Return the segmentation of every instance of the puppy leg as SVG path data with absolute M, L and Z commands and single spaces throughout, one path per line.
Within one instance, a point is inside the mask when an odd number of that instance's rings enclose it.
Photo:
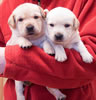
M 65 95 L 58 89 L 46 87 L 49 92 L 57 99 L 55 100 L 65 100 L 66 96 L 67 95 Z
M 64 49 L 62 45 L 54 45 L 55 51 L 55 59 L 60 62 L 66 61 L 67 59 L 67 57 Z
M 81 56 L 84 62 L 89 63 L 91 63 L 93 60 L 93 56 L 89 53 L 87 49 L 84 45 L 82 41 L 81 40 L 76 44 L 75 45 L 73 48 L 80 53 Z
M 33 45 L 32 44 L 30 41 L 23 37 L 19 37 L 17 41 L 18 45 L 22 48 L 29 48 Z
M 54 49 L 50 43 L 46 40 L 45 42 L 44 40 L 43 47 L 44 51 L 48 54 L 55 54 L 55 53 Z
M 23 82 L 19 81 L 15 81 L 15 88 L 16 92 L 17 100 L 25 100 L 24 94 L 23 93 L 24 89 L 23 86 Z

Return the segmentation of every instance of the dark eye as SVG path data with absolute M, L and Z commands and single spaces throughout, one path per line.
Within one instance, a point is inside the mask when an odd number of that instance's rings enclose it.
M 52 27 L 54 27 L 54 24 L 48 24 Z
M 23 20 L 23 18 L 19 18 L 18 21 L 22 22 Z
M 34 19 L 38 19 L 39 17 L 38 16 L 34 16 Z
M 70 24 L 66 24 L 64 25 L 65 27 L 66 28 L 70 27 Z

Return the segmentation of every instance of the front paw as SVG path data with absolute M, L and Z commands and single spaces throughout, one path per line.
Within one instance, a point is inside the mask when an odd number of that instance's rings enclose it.
M 93 57 L 89 52 L 87 53 L 82 54 L 82 58 L 85 63 L 92 63 L 93 61 Z
M 24 49 L 26 49 L 32 47 L 32 43 L 31 42 L 27 40 L 25 40 L 21 41 L 23 40 L 19 41 L 19 46 Z
M 55 54 L 55 59 L 60 62 L 66 61 L 67 59 L 67 57 L 65 53 L 63 53 L 59 52 Z

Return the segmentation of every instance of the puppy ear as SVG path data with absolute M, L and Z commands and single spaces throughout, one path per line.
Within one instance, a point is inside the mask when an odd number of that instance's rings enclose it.
M 49 11 L 48 9 L 44 9 L 44 12 L 46 16 L 47 16 L 47 15 Z
M 44 12 L 43 7 L 42 9 L 39 5 L 40 12 L 42 16 L 42 18 L 45 18 L 46 16 Z
M 11 14 L 8 20 L 8 23 L 10 27 L 15 28 L 16 28 L 16 23 L 15 16 L 12 14 Z
M 76 31 L 78 29 L 80 24 L 78 19 L 75 17 L 73 20 L 73 26 Z

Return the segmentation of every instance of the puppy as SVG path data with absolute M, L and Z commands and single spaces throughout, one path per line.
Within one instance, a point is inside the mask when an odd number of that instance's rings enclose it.
M 83 61 L 86 63 L 91 63 L 93 61 L 93 57 L 92 56 L 87 50 L 80 38 L 78 29 L 79 27 L 79 22 L 75 15 L 70 10 L 66 8 L 60 7 L 56 7 L 58 8 L 55 8 L 48 12 L 46 9 L 45 12 L 47 13 L 46 17 L 47 29 L 46 33 L 47 37 L 47 39 L 44 43 L 44 51 L 49 54 L 55 54 L 55 59 L 60 62 L 66 61 L 67 60 L 67 56 L 65 51 L 64 48 L 74 49 L 78 52 L 79 52 L 81 56 Z M 59 90 L 55 89 L 48 89 L 56 98 L 56 100 L 63 100 L 66 96 L 61 93 L 60 92 Z
M 73 12 L 66 8 L 60 7 L 59 7 L 52 9 L 49 13 L 47 10 L 47 15 L 46 19 L 47 25 L 47 31 L 46 33 L 48 38 L 46 42 L 45 40 L 44 47 L 44 51 L 47 53 L 55 53 L 55 59 L 58 61 L 62 62 L 67 60 L 67 56 L 65 51 L 64 48 L 74 49 L 78 52 L 79 52 L 82 58 L 85 63 L 91 63 L 93 61 L 93 57 L 92 56 L 87 50 L 80 38 L 79 32 L 78 30 L 79 26 L 79 22 L 75 15 L 74 16 Z
M 16 8 L 12 13 L 8 20 L 8 23 L 10 28 L 12 32 L 12 35 L 10 39 L 7 43 L 7 45 L 17 45 L 17 43 L 20 47 L 26 49 L 24 48 L 29 48 L 33 45 L 31 44 L 36 45 L 42 47 L 42 44 L 45 38 L 44 17 L 45 17 L 43 9 L 37 5 L 29 3 L 25 3 L 21 5 Z M 15 86 L 17 98 L 17 100 L 25 100 L 25 98 L 23 94 L 24 89 L 23 86 L 23 82 L 19 81 L 15 81 Z

